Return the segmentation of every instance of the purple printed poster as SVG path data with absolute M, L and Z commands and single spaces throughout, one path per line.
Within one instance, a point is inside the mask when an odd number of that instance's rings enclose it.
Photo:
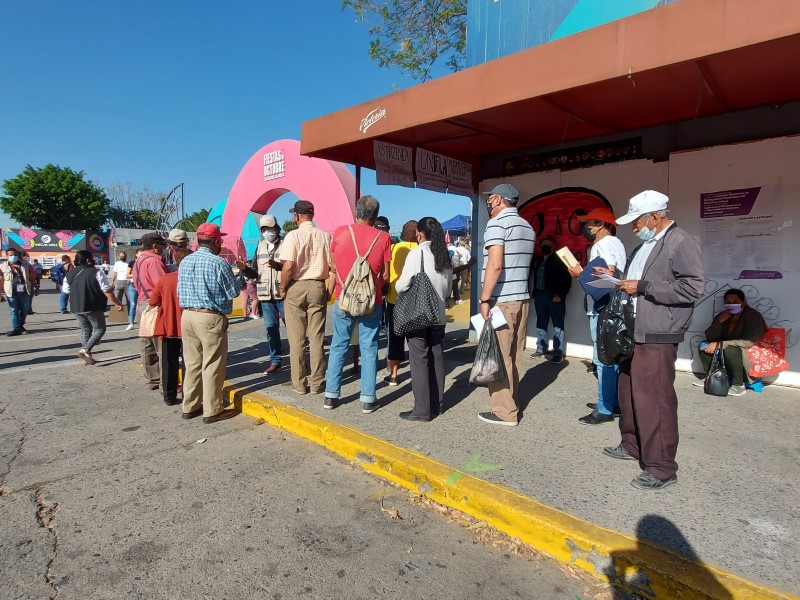
M 751 211 L 762 187 L 756 187 L 701 194 L 701 218 L 710 218 L 748 215 Z

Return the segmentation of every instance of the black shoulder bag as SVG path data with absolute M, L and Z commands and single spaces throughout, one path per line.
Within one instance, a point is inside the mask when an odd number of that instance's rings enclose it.
M 412 277 L 410 287 L 398 295 L 394 307 L 394 331 L 397 336 L 405 336 L 411 333 L 437 325 L 443 325 L 439 321 L 439 298 L 428 275 L 424 272 L 424 252 L 420 248 L 420 271 Z
M 729 386 L 729 381 L 727 371 L 725 367 L 723 349 L 723 343 L 720 341 L 718 346 L 713 355 L 711 364 L 704 383 L 704 393 L 710 395 L 724 397 L 728 396 Z

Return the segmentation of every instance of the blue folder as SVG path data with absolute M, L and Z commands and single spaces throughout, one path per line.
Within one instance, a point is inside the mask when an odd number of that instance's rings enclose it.
M 578 280 L 585 293 L 593 299 L 594 303 L 594 310 L 598 313 L 604 308 L 610 299 L 610 293 L 612 290 L 608 288 L 600 288 L 593 286 L 587 284 L 597 279 L 593 274 L 594 267 L 599 267 L 608 268 L 607 262 L 603 258 L 597 257 L 588 263 L 579 276 Z

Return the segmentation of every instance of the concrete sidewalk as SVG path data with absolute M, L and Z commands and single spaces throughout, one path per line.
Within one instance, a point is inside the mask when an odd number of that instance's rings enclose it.
M 576 420 L 589 412 L 584 404 L 595 400 L 596 382 L 582 361 L 568 360 L 560 365 L 525 358 L 522 383 L 524 414 L 518 428 L 497 428 L 479 422 L 476 414 L 488 408 L 488 391 L 467 383 L 468 372 L 474 353 L 464 323 L 449 324 L 446 345 L 446 413 L 428 424 L 400 420 L 397 413 L 411 408 L 413 401 L 407 364 L 402 367 L 398 388 L 381 382 L 377 390 L 383 407 L 372 415 L 362 415 L 358 401 L 358 377 L 346 366 L 340 406 L 334 411 L 322 410 L 322 396 L 296 396 L 290 388 L 288 364 L 272 377 L 260 374 L 264 367 L 263 325 L 258 320 L 232 325 L 228 380 L 243 393 L 257 392 L 331 422 L 344 425 L 425 456 L 599 526 L 663 546 L 697 562 L 719 567 L 752 582 L 796 594 L 800 591 L 798 518 L 800 446 L 795 419 L 800 394 L 797 390 L 771 386 L 764 393 L 724 399 L 711 398 L 692 385 L 694 376 L 678 373 L 676 384 L 680 401 L 681 436 L 679 484 L 657 493 L 638 491 L 628 483 L 640 471 L 636 463 L 615 461 L 602 455 L 602 447 L 619 443 L 617 425 L 583 426 Z

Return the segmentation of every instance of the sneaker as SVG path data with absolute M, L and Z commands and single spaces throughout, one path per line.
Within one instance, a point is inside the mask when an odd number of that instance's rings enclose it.
M 746 389 L 744 385 L 731 385 L 727 395 L 730 396 L 736 397 L 745 395 Z
M 80 349 L 77 354 L 79 358 L 82 358 L 87 366 L 96 365 L 96 360 L 92 357 L 90 353 L 84 349 Z
M 7 333 L 6 336 L 10 337 L 22 335 L 22 330 L 20 329 L 16 329 Z
M 643 471 L 631 481 L 631 485 L 637 489 L 648 490 L 659 490 L 664 488 L 677 482 L 677 475 L 674 475 L 665 480 L 660 480 L 651 473 L 647 471 Z
M 393 377 L 389 376 L 386 380 L 387 381 L 389 386 L 397 386 L 399 385 L 397 377 Z
M 621 443 L 615 447 L 603 447 L 603 453 L 608 456 L 616 459 L 625 460 L 638 460 L 638 459 L 629 454 Z
M 127 331 L 133 330 L 134 328 L 134 324 L 130 323 L 125 329 Z
M 537 350 L 530 355 L 530 358 L 536 359 L 543 358 L 545 357 L 545 353 L 539 350 Z
M 463 300 L 460 300 L 456 301 L 457 306 L 458 305 L 461 305 L 465 303 L 465 301 Z
M 334 398 L 330 398 L 326 397 L 324 400 L 323 408 L 326 409 L 334 409 L 336 404 L 336 399 Z
M 581 424 L 590 425 L 597 425 L 605 423 L 610 423 L 614 421 L 614 415 L 606 415 L 594 409 L 590 414 L 585 416 L 578 419 Z
M 612 410 L 612 415 L 615 417 L 620 417 L 621 415 L 621 410 L 619 406 L 617 406 Z M 586 406 L 590 409 L 594 411 L 598 410 L 598 404 L 596 403 L 587 403 Z
M 370 414 L 376 411 L 379 407 L 379 402 L 377 399 L 371 403 L 362 402 L 362 413 L 366 414 Z
M 478 417 L 482 421 L 490 424 L 503 426 L 510 427 L 514 427 L 518 425 L 518 422 L 514 421 L 507 421 L 502 419 L 496 415 L 492 412 L 485 412 L 483 413 L 479 413 Z
M 692 382 L 692 386 L 699 387 L 704 387 L 705 381 L 706 380 L 697 380 L 699 381 Z

